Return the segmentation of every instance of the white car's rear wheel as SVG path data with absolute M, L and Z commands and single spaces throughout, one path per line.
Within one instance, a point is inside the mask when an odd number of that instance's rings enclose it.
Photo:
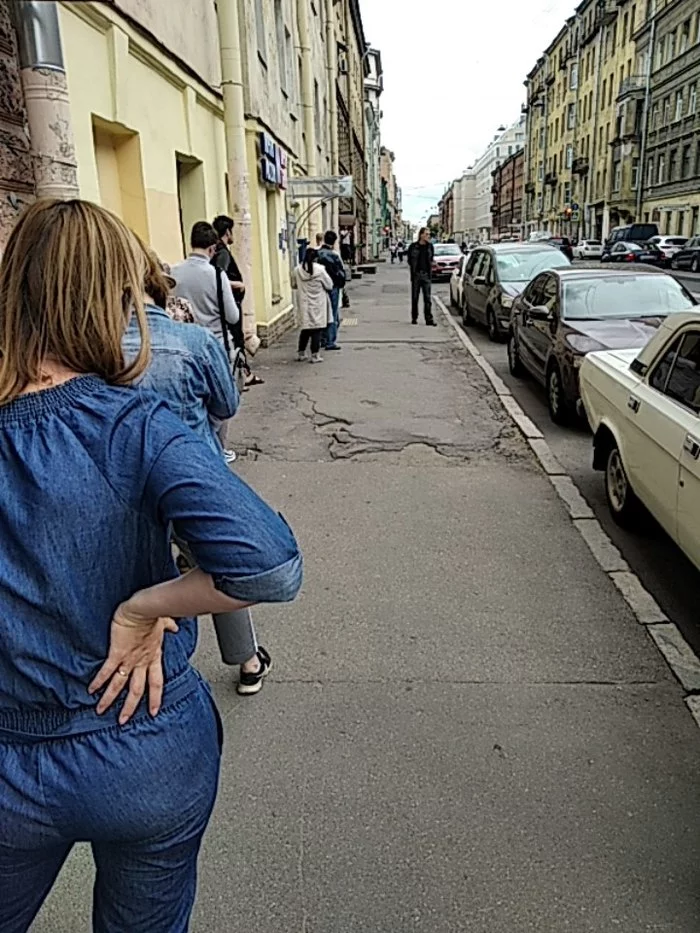
M 606 496 L 611 514 L 616 523 L 623 527 L 630 527 L 638 521 L 641 511 L 641 504 L 629 482 L 619 449 L 617 444 L 613 443 L 609 452 L 606 466 L 605 477 Z

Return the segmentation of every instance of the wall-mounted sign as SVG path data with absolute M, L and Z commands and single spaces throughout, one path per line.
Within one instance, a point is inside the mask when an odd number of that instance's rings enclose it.
M 290 184 L 292 193 L 296 198 L 352 198 L 354 189 L 352 176 L 335 176 L 319 177 L 299 176 L 292 179 Z
M 263 184 L 285 190 L 287 186 L 287 154 L 267 133 L 261 132 L 259 136 L 260 156 L 260 177 Z

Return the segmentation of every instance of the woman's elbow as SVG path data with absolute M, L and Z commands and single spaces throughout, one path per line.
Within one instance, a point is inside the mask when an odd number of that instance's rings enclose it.
M 216 588 L 232 598 L 253 604 L 262 603 L 281 603 L 293 601 L 299 593 L 303 578 L 303 558 L 298 550 L 294 556 L 270 570 L 250 576 L 242 577 L 216 576 L 214 580 Z

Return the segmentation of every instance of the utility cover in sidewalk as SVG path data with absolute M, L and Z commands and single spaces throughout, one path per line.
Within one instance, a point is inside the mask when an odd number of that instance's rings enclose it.
M 358 317 L 344 317 L 341 322 L 341 326 L 351 327 L 354 326 L 358 326 Z

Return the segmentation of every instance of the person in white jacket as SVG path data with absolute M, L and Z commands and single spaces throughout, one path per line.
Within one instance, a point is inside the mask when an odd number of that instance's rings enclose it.
M 301 329 L 298 346 L 298 361 L 305 361 L 307 345 L 311 342 L 311 363 L 323 362 L 320 353 L 321 337 L 333 315 L 329 296 L 334 286 L 331 278 L 323 266 L 317 262 L 318 252 L 314 249 L 307 249 L 303 263 L 299 264 L 294 271 L 299 300 L 299 307 L 301 318 Z

